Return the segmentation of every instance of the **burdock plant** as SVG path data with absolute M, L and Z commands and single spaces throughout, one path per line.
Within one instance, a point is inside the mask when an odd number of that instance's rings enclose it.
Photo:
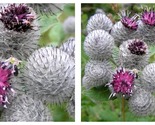
M 0 69 L 0 99 L 1 117 L 1 121 L 53 121 L 52 114 L 48 107 L 54 104 L 65 105 L 66 115 L 68 111 L 69 116 L 74 119 L 75 109 L 75 99 L 74 95 L 75 85 L 75 38 L 72 37 L 68 39 L 68 35 L 65 39 L 65 42 L 57 47 L 53 47 L 49 46 L 39 47 L 38 41 L 40 37 L 40 29 L 43 27 L 40 27 L 39 22 L 40 22 L 39 18 L 41 18 L 45 15 L 46 19 L 53 14 L 55 17 L 57 12 L 58 11 L 62 11 L 64 4 L 30 4 L 14 3 L 12 4 L 0 4 Z M 75 29 L 74 25 L 72 25 L 71 29 Z M 63 25 L 62 28 L 63 31 Z
M 137 34 L 136 36 L 137 32 L 138 25 L 137 18 L 138 16 L 137 15 L 131 16 L 130 17 L 130 12 L 124 10 L 122 11 L 121 11 L 119 15 L 120 15 L 120 21 L 119 21 L 116 23 L 114 25 L 111 29 L 111 30 L 110 34 L 114 37 L 115 41 L 115 44 L 119 46 L 122 42 L 127 40 L 130 39 L 137 38 Z
M 155 107 L 155 98 L 153 94 L 155 91 L 154 79 L 155 63 L 149 64 L 150 52 L 149 54 L 150 44 L 154 44 L 154 38 L 153 31 L 155 20 L 154 22 L 154 17 L 155 13 L 153 9 L 144 9 L 144 11 L 140 14 L 131 15 L 130 11 L 122 10 L 120 16 L 120 20 L 114 24 L 110 24 L 110 22 L 106 14 L 100 13 L 91 16 L 86 27 L 88 34 L 85 38 L 84 43 L 84 51 L 88 56 L 90 60 L 86 63 L 84 75 L 82 81 L 83 87 L 86 88 L 85 93 L 91 100 L 99 99 L 98 95 L 99 91 L 108 91 L 109 96 L 108 98 L 105 94 L 99 96 L 103 97 L 108 99 L 106 100 L 112 100 L 121 98 L 121 110 L 122 120 L 124 121 L 126 120 L 125 109 L 126 103 L 128 103 L 128 107 L 131 112 L 137 116 L 141 116 L 154 115 Z M 103 22 L 98 25 L 101 19 Z
M 11 55 L 19 59 L 25 60 L 34 50 L 38 48 L 37 41 L 39 39 L 40 33 L 39 29 L 39 25 L 37 21 L 37 16 L 33 9 L 25 4 L 7 4 L 6 6 L 2 6 L 0 9 L 0 50 L 0 57 L 3 58 L 9 58 L 10 56 Z

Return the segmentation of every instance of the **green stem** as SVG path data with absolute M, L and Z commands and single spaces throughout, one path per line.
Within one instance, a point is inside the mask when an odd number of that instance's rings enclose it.
M 122 121 L 125 121 L 125 99 L 126 98 L 122 97 Z

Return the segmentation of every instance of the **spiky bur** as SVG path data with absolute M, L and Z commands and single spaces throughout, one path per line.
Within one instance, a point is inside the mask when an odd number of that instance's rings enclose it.
M 22 78 L 26 80 L 25 88 L 26 87 L 28 91 L 31 95 L 35 95 L 36 97 L 37 98 L 43 101 L 49 102 L 53 104 L 61 104 L 61 103 L 69 100 L 71 96 L 74 91 L 75 83 L 75 64 L 74 59 L 65 52 L 57 48 L 50 47 L 46 47 L 37 50 L 30 56 L 27 63 L 25 67 L 24 78 Z
M 110 65 L 106 60 L 102 61 L 94 60 L 90 60 L 86 65 L 85 70 L 85 74 L 83 78 L 83 86 L 87 89 L 92 89 L 90 88 L 95 87 L 99 86 L 104 85 L 110 80 L 112 69 Z
M 28 6 L 24 4 L 8 4 L 8 5 L 0 8 L 0 53 L 1 53 L 0 57 L 3 58 L 9 58 L 11 54 L 12 55 L 17 58 L 20 59 L 26 59 L 37 47 L 37 40 L 38 40 L 40 35 L 40 31 L 38 30 L 39 26 L 37 21 L 36 18 L 37 17 L 33 9 Z
M 131 70 L 128 70 L 124 68 L 119 68 L 119 70 L 118 68 L 114 74 L 113 74 L 111 82 L 107 84 L 109 87 L 109 88 L 111 91 L 112 92 L 109 98 L 115 96 L 122 96 L 126 98 L 130 97 L 131 95 L 132 97 L 134 85 L 135 75 Z
M 129 108 L 135 115 L 140 116 L 147 116 L 153 114 L 155 110 L 155 99 L 151 94 L 150 92 L 145 90 L 141 88 L 136 88 L 138 89 L 134 90 L 132 97 L 130 97 L 128 102 L 129 106 Z
M 155 13 L 154 8 L 150 9 L 148 8 L 144 8 L 144 9 L 141 15 L 141 20 L 139 21 L 138 28 L 138 34 L 142 39 L 143 37 L 143 39 L 147 44 L 151 44 L 151 45 L 155 43 L 155 38 L 154 34 L 155 30 Z
M 115 43 L 119 46 L 122 42 L 127 40 L 130 39 L 138 38 L 137 32 L 138 24 L 137 17 L 139 16 L 135 15 L 131 17 L 130 18 L 130 13 L 126 11 L 122 11 L 120 14 L 120 16 L 121 20 L 114 25 L 111 30 L 110 34 L 114 37 L 115 41 Z
M 39 4 L 41 3 L 29 3 L 28 5 L 34 9 L 37 14 L 45 15 L 49 16 L 47 15 L 55 15 L 59 12 L 63 11 L 63 10 L 65 3 L 46 3 L 48 4 L 44 3 Z
M 148 65 L 143 69 L 141 77 L 141 86 L 145 89 L 151 92 L 154 92 L 155 90 L 155 63 L 152 63 Z
M 110 34 L 103 30 L 95 30 L 91 32 L 86 36 L 84 43 L 84 49 L 86 53 L 91 59 L 96 60 L 101 60 L 108 59 L 110 58 L 112 54 L 112 50 L 114 47 L 114 40 L 112 36 Z
M 112 21 L 104 14 L 103 13 L 99 13 L 97 14 L 96 14 L 90 17 L 90 19 L 88 21 L 87 28 L 87 32 L 88 34 L 93 31 L 96 30 L 104 30 L 108 32 L 109 32 L 113 25 Z
M 71 37 L 73 38 L 70 38 L 64 43 L 60 46 L 60 49 L 64 51 L 70 55 L 70 56 L 75 57 L 75 38 Z
M 119 64 L 126 68 L 132 69 L 135 68 L 139 70 L 143 69 L 148 63 L 149 56 L 149 52 L 147 44 L 143 41 L 139 39 L 131 39 L 129 40 L 128 40 L 124 42 L 120 45 L 119 58 Z
M 6 122 L 35 122 L 33 121 L 39 122 L 52 121 L 52 117 L 48 109 L 43 104 L 40 100 L 36 100 L 32 98 L 28 95 L 24 93 L 21 95 L 19 95 L 15 97 L 14 98 L 12 102 L 8 107 L 8 108 L 4 110 L 1 116 L 2 116 L 1 121 Z
M 63 28 L 66 34 L 74 34 L 75 32 L 75 17 L 74 16 L 70 16 L 64 21 L 63 26 Z
M 68 112 L 70 117 L 74 119 L 75 119 L 75 93 L 73 93 L 72 96 L 69 101 L 67 105 L 67 112 Z
M 15 93 L 14 88 L 13 90 L 12 86 L 10 82 L 10 78 L 11 80 L 13 76 L 17 76 L 18 74 L 18 69 L 17 65 L 18 66 L 20 61 L 17 61 L 19 60 L 13 57 L 11 57 L 8 59 L 0 62 L 0 105 L 4 107 L 5 108 L 7 108 L 7 104 L 9 104 L 9 98 L 10 94 L 14 95 Z

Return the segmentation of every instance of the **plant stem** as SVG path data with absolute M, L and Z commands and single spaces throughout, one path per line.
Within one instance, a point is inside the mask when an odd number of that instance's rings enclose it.
M 125 99 L 126 98 L 122 97 L 122 121 L 125 121 Z

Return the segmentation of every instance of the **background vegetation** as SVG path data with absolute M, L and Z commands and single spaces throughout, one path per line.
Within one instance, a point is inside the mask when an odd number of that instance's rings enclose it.
M 121 113 L 121 99 L 116 99 L 114 98 L 110 100 L 108 98 L 110 94 L 108 88 L 103 86 L 103 87 L 92 88 L 92 89 L 88 91 L 83 88 L 82 89 L 82 93 L 81 98 L 82 96 L 81 113 L 81 117 L 82 121 L 120 121 L 122 120 Z M 82 74 L 81 79 L 84 75 L 84 72 L 85 66 L 89 59 L 89 58 L 85 53 L 83 49 L 83 43 L 85 39 L 86 33 L 86 27 L 88 19 L 94 14 L 95 14 L 96 9 L 103 9 L 103 10 L 112 21 L 113 23 L 118 22 L 119 18 L 118 14 L 120 10 L 125 9 L 130 10 L 131 14 L 138 13 L 142 12 L 142 6 L 153 7 L 155 4 L 82 4 L 82 11 L 81 20 L 82 18 L 81 25 L 82 29 L 81 36 L 82 45 L 81 56 L 81 76 Z M 135 116 L 129 111 L 127 103 L 126 104 L 126 109 L 125 107 L 126 117 L 126 121 L 155 121 L 155 117 L 151 116 L 143 117 L 139 117 Z M 155 47 L 151 45 L 150 50 L 150 63 L 155 61 Z

